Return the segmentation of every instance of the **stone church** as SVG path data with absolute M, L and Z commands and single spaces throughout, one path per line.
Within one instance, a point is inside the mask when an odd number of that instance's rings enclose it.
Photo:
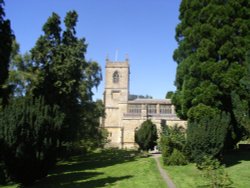
M 104 95 L 105 117 L 101 121 L 101 126 L 107 130 L 109 134 L 108 138 L 110 141 L 107 146 L 109 147 L 128 148 L 133 148 L 137 147 L 134 137 L 135 131 L 145 120 L 150 119 L 157 126 L 157 130 L 160 131 L 161 124 L 164 124 L 168 126 L 172 126 L 176 124 L 179 126 L 186 127 L 186 122 L 179 119 L 176 115 L 174 105 L 172 104 L 170 99 L 144 99 L 136 98 L 138 99 L 129 100 L 129 96 L 130 68 L 128 58 L 123 62 L 113 62 L 107 59 L 106 60 L 106 71 L 105 88 Z

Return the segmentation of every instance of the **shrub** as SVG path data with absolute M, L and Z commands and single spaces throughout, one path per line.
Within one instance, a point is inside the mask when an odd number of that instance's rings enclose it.
M 201 170 L 202 174 L 206 179 L 208 182 L 209 186 L 213 188 L 222 187 L 228 187 L 233 184 L 233 182 L 225 171 L 225 166 L 220 164 L 220 162 L 216 159 L 211 158 L 213 157 L 204 156 L 203 161 L 201 164 L 197 165 L 198 169 Z
M 2 140 L 1 151 L 3 161 L 7 171 L 11 178 L 11 179 L 24 185 L 28 185 L 41 178 L 47 175 L 48 170 L 55 164 L 56 160 L 58 145 L 58 137 L 61 125 L 63 121 L 63 114 L 60 113 L 57 107 L 51 107 L 44 105 L 44 101 L 41 99 L 28 99 L 22 98 L 11 102 L 0 114 L 0 140 Z
M 174 149 L 170 156 L 167 158 L 166 159 L 165 157 L 164 164 L 169 165 L 186 165 L 188 162 L 184 154 L 182 154 L 184 153 L 176 149 Z
M 184 154 L 184 149 L 186 141 L 185 136 L 185 134 L 181 127 L 176 126 L 172 127 L 167 127 L 163 126 L 162 128 L 162 132 L 160 142 L 160 147 L 162 151 L 162 155 L 164 164 L 167 165 L 184 165 L 188 162 L 185 155 Z
M 205 113 L 202 109 L 200 112 L 198 108 L 193 110 L 197 116 L 198 113 L 199 118 L 190 117 L 190 120 L 188 121 L 187 136 L 187 145 L 186 149 L 190 154 L 190 158 L 195 162 L 200 164 L 203 160 L 204 156 L 209 156 L 216 157 L 221 155 L 223 150 L 224 146 L 229 127 L 230 119 L 228 115 L 224 113 L 220 114 L 214 112 L 210 114 L 208 109 Z
M 152 149 L 157 145 L 156 143 L 157 137 L 158 139 L 156 125 L 151 122 L 153 121 L 149 120 L 145 120 L 140 127 L 135 133 L 135 140 L 136 142 L 142 150 L 147 151 L 147 150 Z

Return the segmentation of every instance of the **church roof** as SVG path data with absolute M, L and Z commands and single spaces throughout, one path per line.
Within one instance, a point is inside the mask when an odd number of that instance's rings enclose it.
M 127 102 L 130 104 L 172 104 L 171 101 L 171 99 L 137 99 L 133 100 Z

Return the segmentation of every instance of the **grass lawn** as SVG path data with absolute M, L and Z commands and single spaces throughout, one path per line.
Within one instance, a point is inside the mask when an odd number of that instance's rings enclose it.
M 59 187 L 66 188 L 73 188 L 82 187 L 86 188 L 103 187 L 132 188 L 136 187 L 137 188 L 150 188 L 154 187 L 161 188 L 166 187 L 165 183 L 162 179 L 157 168 L 156 163 L 153 158 L 142 157 L 138 156 L 136 152 L 132 151 L 112 150 L 106 150 L 104 151 L 90 154 L 87 156 L 79 156 L 71 158 L 70 160 L 59 162 L 55 169 L 47 177 L 40 181 L 35 184 L 32 188 L 55 188 Z M 3 188 L 13 188 L 17 186 L 15 185 L 11 186 L 6 186 Z
M 227 154 L 224 159 L 224 163 L 226 164 L 226 171 L 233 182 L 232 186 L 230 187 L 241 188 L 245 188 L 250 187 L 250 152 L 248 151 L 249 152 L 238 151 L 238 152 Z M 206 185 L 206 179 L 204 179 L 201 175 L 200 171 L 195 167 L 195 164 L 189 164 L 185 166 L 164 166 L 168 173 L 178 188 L 202 187 L 202 186 Z

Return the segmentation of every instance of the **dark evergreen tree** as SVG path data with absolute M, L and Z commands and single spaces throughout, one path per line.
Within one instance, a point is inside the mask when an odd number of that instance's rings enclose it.
M 227 114 L 230 116 L 229 129 L 225 129 L 227 132 L 226 141 L 226 147 L 233 147 L 244 136 L 245 132 L 239 122 L 239 118 L 235 117 L 232 95 L 233 90 L 238 95 L 241 100 L 246 98 L 247 89 L 240 86 L 244 77 L 249 77 L 249 72 L 247 72 L 247 55 L 250 49 L 250 0 L 206 0 L 202 1 L 196 0 L 183 0 L 180 6 L 180 14 L 179 18 L 181 22 L 176 29 L 176 39 L 179 45 L 178 49 L 174 51 L 174 60 L 178 63 L 177 72 L 175 83 L 177 90 L 173 98 L 177 113 L 180 117 L 185 119 L 189 118 L 189 124 L 192 124 L 193 135 L 196 131 L 192 123 L 199 124 L 198 119 L 190 119 L 189 112 L 195 110 L 198 105 L 204 105 L 219 112 L 217 114 Z M 219 123 L 215 126 L 221 126 Z
M 243 133 L 244 138 L 242 139 L 246 139 L 250 137 L 250 51 L 247 57 L 247 59 L 246 72 L 243 77 L 240 81 L 238 90 L 236 90 L 232 91 L 231 95 L 232 99 L 233 113 L 236 120 Z
M 139 129 L 135 131 L 135 141 L 139 146 L 142 150 L 146 151 L 150 149 L 154 149 L 154 145 L 155 147 L 157 145 L 156 141 L 158 137 L 157 134 L 157 129 L 155 124 L 153 124 L 151 120 L 147 120 L 143 122 Z
M 51 107 L 44 104 L 44 100 L 42 98 L 38 99 L 26 98 L 20 98 L 14 100 L 0 112 L 0 144 L 1 156 L 8 173 L 11 179 L 24 185 L 32 184 L 36 180 L 41 178 L 47 175 L 49 169 L 55 164 L 57 156 L 58 141 L 60 135 L 60 131 L 64 116 L 58 109 L 56 106 Z
M 189 110 L 189 114 L 190 120 L 188 125 L 187 134 L 187 142 L 185 150 L 189 155 L 190 159 L 194 161 L 199 164 L 203 161 L 204 157 L 208 156 L 214 158 L 218 158 L 222 155 L 222 150 L 224 146 L 226 138 L 228 135 L 228 131 L 230 128 L 230 116 L 224 113 L 220 114 L 220 111 L 205 105 L 201 104 Z
M 8 20 L 4 19 L 5 15 L 4 8 L 3 9 L 4 1 L 2 0 L 0 0 L 0 46 L 0 105 L 6 105 L 8 100 L 9 90 L 9 88 L 7 84 L 6 86 L 6 82 L 8 78 L 9 72 L 8 73 L 10 59 L 11 51 L 12 40 L 14 36 L 12 33 L 10 24 L 10 20 Z
M 76 36 L 76 25 L 78 16 L 75 10 L 67 13 L 64 21 L 65 25 L 65 31 L 62 31 L 60 24 L 61 24 L 60 17 L 55 13 L 49 18 L 43 27 L 44 34 L 38 40 L 35 47 L 31 51 L 32 59 L 34 62 L 33 71 L 37 72 L 37 76 L 31 92 L 36 96 L 44 96 L 46 104 L 53 105 L 55 104 L 59 106 L 61 111 L 65 114 L 65 119 L 62 130 L 61 139 L 63 141 L 72 141 L 79 140 L 79 133 L 81 132 L 82 124 L 84 120 L 81 116 L 82 108 L 84 104 L 92 100 L 92 88 L 98 85 L 101 79 L 100 67 L 94 62 L 87 62 L 85 59 L 86 46 L 85 39 L 78 39 Z

